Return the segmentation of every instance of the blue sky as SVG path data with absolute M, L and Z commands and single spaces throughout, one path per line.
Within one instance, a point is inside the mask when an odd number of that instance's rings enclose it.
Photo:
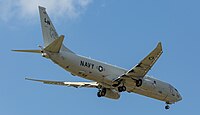
M 0 114 L 13 115 L 20 115 L 24 114 L 35 115 L 75 114 L 73 115 L 85 114 L 89 115 L 98 114 L 160 114 L 164 115 L 173 114 L 194 114 L 199 113 L 199 104 L 200 100 L 199 83 L 200 79 L 199 74 L 200 56 L 199 52 L 200 34 L 200 17 L 199 13 L 200 9 L 198 0 L 143 0 L 73 0 L 61 0 L 57 3 L 56 0 L 47 1 L 33 0 L 28 1 L 24 0 L 5 0 L 7 1 L 0 0 L 0 13 L 1 49 L 1 72 L 0 95 Z M 167 111 L 164 108 L 165 104 L 159 101 L 135 94 L 122 93 L 121 98 L 117 101 L 104 98 L 98 98 L 96 95 L 97 89 L 79 89 L 55 86 L 41 84 L 23 80 L 27 76 L 41 79 L 75 81 L 86 81 L 78 77 L 71 76 L 70 74 L 48 60 L 36 54 L 15 53 L 10 51 L 12 49 L 37 49 L 38 44 L 43 45 L 41 30 L 37 8 L 38 4 L 45 6 L 59 34 L 65 34 L 65 45 L 77 53 L 129 69 L 136 64 L 154 48 L 160 40 L 163 45 L 163 54 L 152 69 L 148 74 L 162 80 L 170 83 L 176 87 L 181 93 L 183 100 L 171 106 L 171 109 Z

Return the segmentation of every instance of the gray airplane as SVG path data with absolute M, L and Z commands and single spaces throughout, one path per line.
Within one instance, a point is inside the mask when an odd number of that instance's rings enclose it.
M 151 77 L 146 75 L 151 68 L 161 55 L 163 52 L 161 43 L 158 43 L 157 47 L 142 60 L 135 66 L 129 70 L 109 64 L 79 55 L 75 53 L 63 45 L 64 35 L 58 35 L 44 7 L 39 6 L 40 19 L 41 23 L 44 43 L 44 47 L 40 46 L 41 50 L 14 50 L 12 51 L 23 52 L 37 53 L 42 54 L 42 56 L 53 61 L 53 62 L 61 67 L 75 76 L 79 76 L 86 79 L 91 80 L 91 82 L 73 82 L 42 80 L 27 78 L 25 79 L 35 81 L 42 82 L 45 84 L 61 85 L 66 86 L 70 86 L 78 88 L 84 87 L 89 88 L 98 88 L 97 97 L 105 97 L 113 99 L 120 99 L 120 93 L 126 91 L 130 93 L 132 92 L 149 97 L 162 101 L 166 103 L 165 109 L 170 109 L 169 105 L 182 100 L 182 98 L 178 90 L 171 85 L 167 83 Z

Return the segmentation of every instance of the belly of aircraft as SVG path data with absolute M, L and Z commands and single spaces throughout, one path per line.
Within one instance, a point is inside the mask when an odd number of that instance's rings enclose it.
M 110 85 L 112 81 L 108 79 L 105 78 L 107 77 L 102 74 L 94 72 L 96 71 L 92 71 L 85 69 L 81 68 L 83 67 L 78 66 L 78 64 L 74 63 L 69 63 L 69 60 L 66 60 L 64 57 L 60 56 L 55 56 L 52 60 L 52 61 L 60 66 L 67 71 L 72 73 L 72 75 L 74 75 L 90 80 L 105 84 L 109 87 L 109 83 Z M 144 87 L 146 86 L 136 87 L 136 86 L 132 84 L 132 85 L 127 87 L 128 92 L 132 92 L 149 97 L 157 99 L 162 101 L 166 101 L 167 97 L 167 95 L 159 93 L 159 92 L 152 88 L 148 89 Z M 117 91 L 117 88 L 116 89 Z
M 140 88 L 136 87 L 131 87 L 133 88 L 128 88 L 129 92 L 132 92 L 142 95 L 156 99 L 163 101 L 167 101 L 165 100 L 167 96 L 167 95 L 160 94 L 157 92 L 153 90 L 149 90 L 139 87 Z

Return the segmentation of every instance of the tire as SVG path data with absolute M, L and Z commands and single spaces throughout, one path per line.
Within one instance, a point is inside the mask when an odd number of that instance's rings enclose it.
M 120 85 L 120 87 L 118 87 L 118 91 L 121 92 L 123 91 L 123 89 Z
M 122 90 L 125 91 L 126 91 L 126 87 L 124 86 L 122 86 Z
M 106 94 L 106 89 L 104 87 L 100 92 L 101 96 L 105 96 Z
M 166 105 L 165 108 L 167 110 L 171 107 L 168 105 Z
M 97 97 L 101 97 L 101 91 L 100 91 L 98 92 L 97 93 Z

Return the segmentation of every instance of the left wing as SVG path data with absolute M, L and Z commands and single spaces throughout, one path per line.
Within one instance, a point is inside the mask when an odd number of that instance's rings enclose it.
M 97 88 L 99 84 L 96 82 L 70 82 L 60 81 L 56 81 L 42 80 L 33 79 L 29 78 L 24 78 L 27 80 L 35 81 L 45 83 L 43 84 L 47 84 L 58 85 L 71 87 L 80 88 L 84 87 L 89 88 Z

